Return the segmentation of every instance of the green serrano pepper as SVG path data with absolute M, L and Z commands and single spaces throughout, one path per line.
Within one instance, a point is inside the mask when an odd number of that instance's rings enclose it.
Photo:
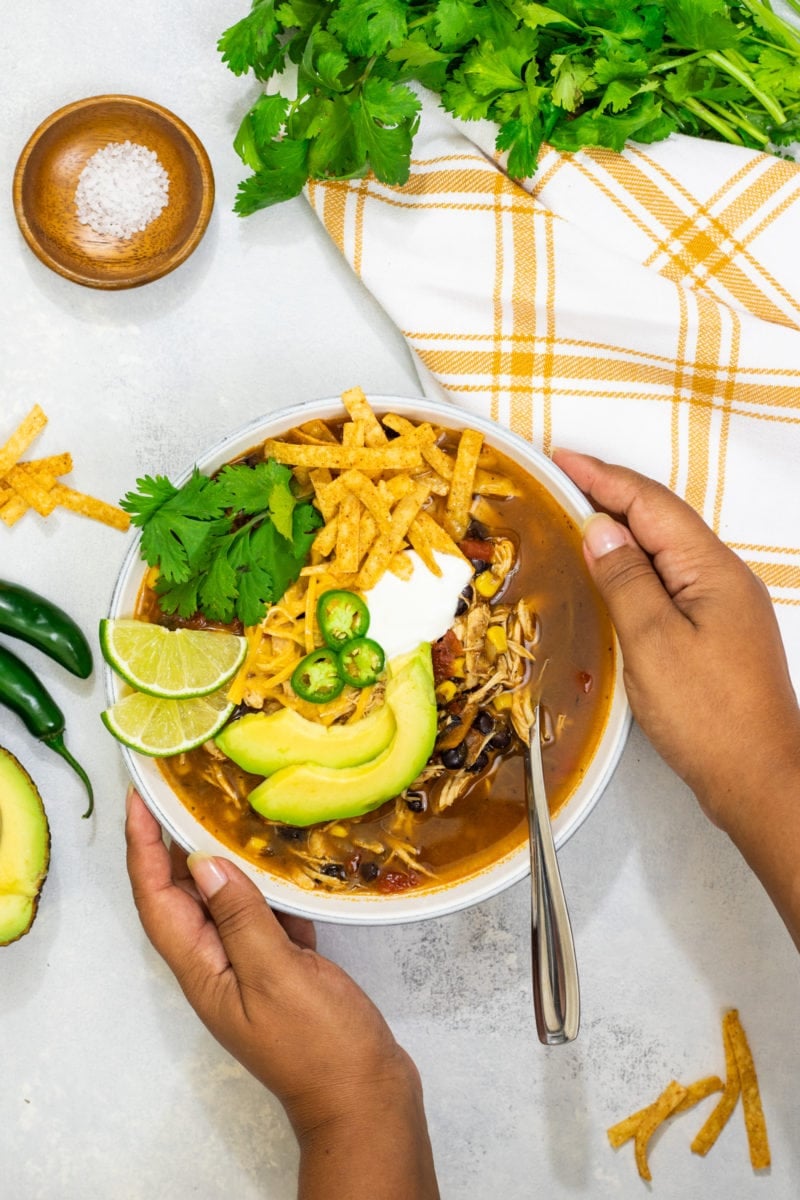
M 63 737 L 65 726 L 64 715 L 50 694 L 26 664 L 5 647 L 0 646 L 0 702 L 19 716 L 31 734 L 67 761 L 82 781 L 89 796 L 89 806 L 82 816 L 89 817 L 93 810 L 93 790 L 87 774 L 65 747 Z
M 88 642 L 82 631 L 71 617 L 42 596 L 21 586 L 0 580 L 0 632 L 19 638 L 43 652 L 78 677 L 85 679 L 91 674 L 93 666 L 92 653 Z

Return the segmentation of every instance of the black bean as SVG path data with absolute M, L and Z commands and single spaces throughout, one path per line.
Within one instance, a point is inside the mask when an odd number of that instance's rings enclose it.
M 406 799 L 406 804 L 409 810 L 417 813 L 424 812 L 427 808 L 425 795 L 420 792 L 412 792 L 407 794 Z
M 341 864 L 330 862 L 324 864 L 320 869 L 322 874 L 338 879 L 342 881 L 346 880 L 346 873 L 345 869 Z
M 489 532 L 488 527 L 478 520 L 474 518 L 470 521 L 465 538 L 472 540 L 487 540 L 489 536 Z
M 482 750 L 474 762 L 468 769 L 471 772 L 477 773 L 485 769 L 489 762 L 489 757 L 485 750 Z
M 286 840 L 293 841 L 297 841 L 301 840 L 305 837 L 307 832 L 305 828 L 288 825 L 278 825 L 277 830 L 280 837 Z
M 494 719 L 488 711 L 482 710 L 477 716 L 474 722 L 474 726 L 481 734 L 486 735 L 490 733 L 494 730 Z
M 469 559 L 474 569 L 474 574 L 479 575 L 490 569 L 492 564 L 491 563 L 481 559 Z
M 491 749 L 498 750 L 506 750 L 511 743 L 512 737 L 510 730 L 506 727 L 501 727 L 494 735 L 491 739 L 488 744 Z
M 376 863 L 368 861 L 362 863 L 359 869 L 360 877 L 366 882 L 370 882 L 376 879 L 380 873 L 380 870 Z
M 462 596 L 461 596 L 456 607 L 455 614 L 456 617 L 462 616 L 468 609 L 468 604 L 466 599 Z
M 461 591 L 460 596 L 468 601 L 470 600 L 472 593 L 472 586 L 473 585 L 469 584 Z
M 455 747 L 444 750 L 441 754 L 441 761 L 444 767 L 449 770 L 457 770 L 464 766 L 467 751 L 466 742 L 464 740 Z

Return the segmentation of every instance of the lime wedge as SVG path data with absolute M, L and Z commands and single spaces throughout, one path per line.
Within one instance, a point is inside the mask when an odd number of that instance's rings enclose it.
M 195 748 L 214 736 L 226 722 L 235 706 L 228 702 L 225 691 L 219 691 L 209 696 L 180 700 L 163 699 L 140 693 L 130 694 L 100 714 L 103 722 L 114 737 L 132 749 L 151 757 L 169 757 Z
M 105 619 L 100 622 L 99 639 L 103 656 L 117 674 L 138 691 L 154 697 L 178 700 L 208 695 L 220 689 L 231 679 L 243 662 L 247 647 L 246 639 L 223 631 L 178 629 L 173 631 L 144 621 L 128 619 Z

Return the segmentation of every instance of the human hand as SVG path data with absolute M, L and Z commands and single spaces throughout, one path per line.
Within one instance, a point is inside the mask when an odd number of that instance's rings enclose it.
M 690 786 L 710 818 L 734 837 L 760 806 L 768 789 L 796 788 L 800 779 L 800 716 L 775 615 L 766 589 L 748 567 L 712 533 L 695 511 L 666 488 L 630 470 L 570 451 L 557 451 L 555 461 L 603 513 L 589 519 L 583 533 L 587 565 L 606 602 L 622 648 L 626 688 L 635 717 L 659 753 Z
M 374 1197 L 433 1197 L 437 1195 L 418 1074 L 376 1007 L 342 969 L 316 953 L 314 925 L 299 918 L 273 913 L 254 884 L 232 863 L 222 858 L 186 854 L 175 846 L 167 851 L 159 826 L 135 791 L 129 794 L 126 828 L 128 870 L 141 922 L 152 944 L 175 974 L 191 1006 L 217 1040 L 281 1101 L 306 1154 L 301 1163 L 301 1195 L 318 1195 L 337 1171 L 339 1185 L 368 1152 L 369 1158 L 357 1180 Z

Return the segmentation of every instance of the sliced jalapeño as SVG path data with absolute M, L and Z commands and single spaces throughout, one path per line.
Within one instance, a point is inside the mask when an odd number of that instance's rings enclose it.
M 321 704 L 336 698 L 343 689 L 345 680 L 340 670 L 336 653 L 329 647 L 320 647 L 304 657 L 296 667 L 291 677 L 291 686 L 301 698 L 312 703 Z
M 352 591 L 341 589 L 333 589 L 325 592 L 320 596 L 317 605 L 317 618 L 322 636 L 326 644 L 334 649 L 340 649 L 353 640 L 364 637 L 369 627 L 370 618 L 367 606 L 362 598 Z
M 360 637 L 350 642 L 339 652 L 338 659 L 340 672 L 346 682 L 355 688 L 363 688 L 374 684 L 383 670 L 385 662 L 384 651 L 376 641 L 367 637 Z

